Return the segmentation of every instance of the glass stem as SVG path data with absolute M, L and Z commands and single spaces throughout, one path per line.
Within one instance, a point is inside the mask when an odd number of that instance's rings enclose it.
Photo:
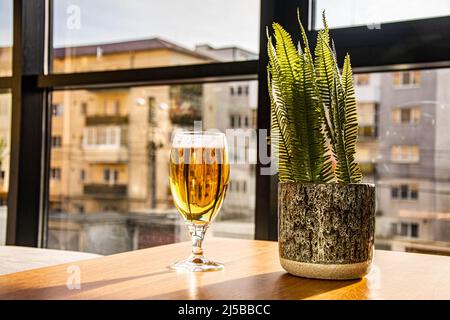
M 205 233 L 206 231 L 206 226 L 192 224 L 192 225 L 189 226 L 189 230 L 191 235 L 192 241 L 192 254 L 195 256 L 203 256 L 202 241 L 203 243 Z

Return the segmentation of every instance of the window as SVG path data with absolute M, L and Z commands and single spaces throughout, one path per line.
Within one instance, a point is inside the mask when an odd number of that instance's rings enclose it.
M 418 146 L 404 145 L 395 145 L 391 147 L 391 160 L 392 162 L 403 163 L 418 163 L 420 159 L 420 155 L 419 148 Z
M 417 238 L 418 236 L 418 231 L 419 227 L 418 224 L 414 223 L 412 223 L 411 226 L 411 237 Z
M 410 185 L 406 184 L 400 184 L 402 185 L 397 185 L 391 186 L 391 198 L 393 199 L 408 200 L 417 200 L 419 196 L 418 186 L 414 184 Z
M 7 214 L 7 204 L 9 188 L 9 176 L 10 154 L 11 110 L 12 95 L 8 93 L 0 93 L 0 166 L 0 246 L 5 244 L 6 238 Z M 0 2 L 0 8 L 2 8 L 2 4 Z M 0 16 L 2 16 L 3 12 L 0 12 Z M 0 26 L 2 23 L 0 20 Z
M 153 97 L 149 97 L 148 99 L 149 117 L 149 124 L 151 125 L 155 125 L 156 123 L 156 114 L 157 116 L 156 107 L 155 98 Z M 142 99 L 141 101 L 142 106 L 144 103 L 145 99 Z
M 7 0 L 5 1 L 0 1 L 0 77 L 11 76 L 12 72 L 12 54 L 13 32 L 13 0 Z
M 363 126 L 359 126 L 359 136 L 362 137 L 374 137 L 375 135 L 375 127 L 371 125 L 367 125 Z
M 82 102 L 81 105 L 81 114 L 83 115 L 87 115 L 87 110 L 88 104 L 86 102 Z
M 259 16 L 260 0 L 239 1 L 235 0 L 209 2 L 202 0 L 167 0 L 159 3 L 137 0 L 129 0 L 125 6 L 120 2 L 112 2 L 108 0 L 96 0 L 95 4 L 89 1 L 77 1 L 57 0 L 53 6 L 53 44 L 53 72 L 57 73 L 80 72 L 184 65 L 204 63 L 250 60 L 258 60 L 259 24 Z M 177 24 L 168 24 L 169 19 L 175 19 Z
M 115 184 L 118 182 L 119 178 L 119 173 L 117 169 L 113 169 L 107 168 L 103 170 L 103 182 L 107 184 Z
M 392 226 L 392 231 L 393 235 L 398 236 L 405 237 L 418 238 L 419 236 L 419 224 L 417 223 L 406 222 L 403 222 L 399 223 L 393 223 Z
M 450 9 L 446 0 L 436 0 L 427 5 L 421 0 L 396 0 L 395 2 L 387 0 L 366 0 L 362 1 L 354 0 L 345 0 L 341 1 L 329 0 L 314 0 L 316 8 L 315 13 L 316 29 L 322 27 L 321 13 L 325 10 L 328 14 L 328 24 L 333 28 L 338 28 L 354 26 L 367 26 L 370 30 L 379 28 L 380 24 L 384 23 L 404 21 L 438 17 L 450 15 Z M 335 16 L 331 16 L 332 11 Z
M 395 87 L 401 88 L 416 87 L 420 85 L 421 75 L 420 71 L 408 71 L 404 72 L 398 72 L 394 73 L 394 83 Z
M 71 110 L 70 115 L 66 111 L 63 122 L 52 126 L 52 131 L 63 137 L 81 136 L 82 144 L 68 138 L 71 143 L 57 153 L 52 153 L 51 164 L 53 168 L 71 168 L 81 179 L 71 179 L 70 175 L 59 176 L 61 183 L 50 185 L 49 208 L 49 234 L 55 235 L 49 247 L 58 249 L 70 247 L 65 237 L 68 226 L 81 224 L 72 214 L 80 212 L 79 206 L 83 205 L 83 213 L 93 218 L 92 223 L 86 222 L 78 235 L 86 241 L 79 243 L 77 250 L 84 251 L 111 253 L 187 240 L 185 229 L 177 227 L 181 221 L 170 219 L 161 220 L 162 217 L 178 216 L 168 186 L 168 163 L 171 146 L 171 133 L 178 128 L 192 129 L 194 120 L 202 120 L 203 129 L 218 129 L 224 133 L 232 124 L 225 120 L 227 115 L 236 128 L 246 124 L 250 127 L 248 115 L 253 108 L 247 102 L 239 105 L 239 113 L 235 113 L 236 103 L 223 97 L 228 96 L 231 83 L 221 82 L 190 85 L 141 86 L 111 89 L 69 90 L 52 93 L 53 102 L 64 104 L 65 110 Z M 231 180 L 228 194 L 214 223 L 220 235 L 247 238 L 253 238 L 255 201 L 254 191 L 248 187 L 257 178 L 252 159 L 256 159 L 256 135 L 251 137 L 252 147 L 236 145 L 235 152 L 239 156 L 245 148 L 250 158 L 241 164 L 231 164 Z M 75 99 L 89 102 L 89 111 L 97 115 L 104 107 L 103 101 L 119 93 L 123 95 L 121 101 L 135 101 L 123 111 L 129 123 L 121 125 L 90 125 L 84 121 L 84 117 L 78 109 L 82 105 L 70 103 Z M 125 236 L 112 238 L 110 226 L 111 221 L 117 221 L 116 230 Z M 94 224 L 101 231 L 93 238 L 85 236 Z M 128 144 L 117 147 L 124 130 L 128 131 Z M 154 106 L 150 115 L 154 121 L 149 121 L 147 101 Z M 254 81 L 242 81 L 235 85 L 243 88 Z M 240 226 L 239 230 L 229 229 L 230 222 Z M 131 231 L 138 230 L 139 237 L 133 238 Z M 234 143 L 229 140 L 230 158 Z M 183 119 L 179 118 L 181 114 L 190 115 Z M 61 208 L 58 213 L 52 208 Z M 112 117 L 104 121 L 115 121 Z M 215 229 L 211 228 L 211 236 Z
M 61 136 L 52 136 L 51 140 L 51 144 L 52 148 L 60 148 L 62 144 Z
M 418 107 L 414 107 L 412 108 L 397 108 L 393 110 L 392 115 L 393 120 L 394 124 L 417 124 L 420 122 L 421 114 L 421 109 Z
M 355 85 L 358 86 L 365 86 L 369 85 L 370 79 L 370 74 L 359 74 L 355 75 Z
M 240 86 L 238 86 L 237 90 L 237 94 L 238 96 L 242 95 L 242 87 Z
M 64 111 L 63 105 L 59 104 L 53 104 L 52 107 L 52 115 L 55 117 L 61 117 L 63 115 L 63 111 Z
M 118 100 L 106 100 L 105 103 L 105 115 L 112 116 L 116 116 L 120 115 L 120 101 Z
M 100 126 L 96 127 L 88 127 L 84 128 L 84 147 L 89 149 L 90 148 L 119 148 L 121 140 L 121 128 L 116 126 Z
M 51 168 L 50 173 L 50 178 L 53 180 L 57 181 L 61 180 L 61 169 L 59 168 Z
M 353 27 L 334 31 L 338 58 L 350 51 L 355 73 L 364 70 L 365 74 L 355 74 L 360 132 L 356 157 L 364 171 L 364 181 L 377 184 L 377 223 L 377 243 L 403 251 L 389 235 L 392 221 L 409 223 L 406 218 L 428 215 L 426 224 L 411 225 L 407 234 L 417 234 L 417 240 L 407 244 L 426 242 L 438 248 L 450 239 L 445 224 L 435 214 L 449 211 L 449 142 L 448 56 L 450 48 L 448 0 L 437 0 L 432 6 L 420 0 L 405 1 L 371 0 L 257 1 L 206 1 L 202 0 L 128 1 L 126 6 L 114 1 L 54 1 L 47 19 L 36 10 L 30 10 L 30 1 L 23 1 L 23 7 L 38 25 L 17 21 L 26 29 L 16 37 L 27 47 L 17 65 L 25 64 L 38 71 L 47 61 L 32 52 L 41 51 L 38 30 L 45 31 L 44 20 L 52 31 L 49 73 L 67 73 L 63 77 L 38 73 L 18 87 L 19 82 L 3 76 L 11 74 L 12 16 L 12 0 L 0 1 L 0 98 L 9 97 L 9 89 L 21 95 L 23 103 L 39 93 L 45 98 L 34 100 L 33 110 L 49 109 L 53 115 L 51 129 L 43 128 L 43 119 L 33 113 L 13 113 L 28 128 L 11 131 L 10 121 L 2 116 L 11 117 L 9 99 L 5 110 L 0 104 L 0 133 L 8 144 L 1 166 L 6 175 L 0 193 L 0 240 L 9 181 L 32 170 L 36 178 L 49 170 L 50 182 L 32 178 L 25 184 L 12 184 L 27 192 L 12 191 L 10 199 L 18 204 L 9 211 L 19 218 L 36 215 L 29 225 L 17 225 L 19 240 L 29 236 L 27 230 L 40 230 L 33 221 L 47 221 L 38 216 L 42 204 L 37 201 L 42 185 L 49 185 L 47 238 L 49 247 L 81 250 L 106 254 L 185 240 L 183 231 L 178 232 L 173 224 L 160 225 L 153 212 L 176 213 L 167 184 L 166 158 L 172 131 L 178 128 L 190 127 L 193 121 L 202 120 L 205 128 L 251 127 L 270 128 L 265 69 L 258 67 L 259 40 L 266 41 L 265 28 L 273 18 L 289 29 L 297 27 L 294 13 L 299 3 L 307 33 L 321 24 L 321 11 L 326 8 L 331 28 Z M 232 179 L 241 182 L 227 197 L 216 222 L 231 235 L 227 222 L 239 225 L 239 236 L 253 239 L 253 228 L 257 239 L 276 240 L 275 193 L 267 197 L 263 190 L 276 190 L 273 177 L 262 177 L 255 162 L 232 166 Z M 90 227 L 76 229 L 80 224 L 72 215 L 82 211 L 91 216 L 103 232 L 95 239 L 85 242 Z M 65 147 L 50 153 L 50 167 L 45 169 L 46 151 L 34 147 L 52 136 L 61 136 Z M 123 214 L 133 217 L 136 212 L 142 219 L 138 227 L 129 220 L 116 228 L 113 237 L 107 227 L 112 219 L 123 221 Z M 17 154 L 8 152 L 12 133 L 12 141 L 24 141 L 26 158 L 17 159 Z M 105 167 L 117 171 L 117 184 L 103 183 Z M 404 68 L 429 65 L 434 68 L 410 71 Z M 78 75 L 70 73 L 110 70 L 110 72 Z M 256 147 L 247 147 L 251 159 L 256 159 Z M 310 4 L 315 11 L 307 12 L 303 6 Z M 255 213 L 264 224 L 254 224 Z M 263 62 L 268 58 L 264 49 L 260 54 Z M 256 77 L 264 81 L 259 91 Z M 55 183 L 52 176 L 60 176 L 60 183 Z M 22 137 L 26 132 L 35 132 L 33 136 Z M 260 5 L 265 11 L 260 22 Z M 113 182 L 115 173 L 111 171 L 109 175 Z M 22 73 L 15 79 L 26 79 Z M 259 106 L 256 98 L 264 98 Z M 106 206 L 110 212 L 102 216 Z M 402 191 L 409 199 L 402 200 Z M 60 106 L 50 107 L 48 101 Z M 394 109 L 413 109 L 402 112 Z M 49 168 L 60 169 L 58 174 Z M 195 19 L 200 11 L 202 19 Z M 236 95 L 240 85 L 241 95 Z

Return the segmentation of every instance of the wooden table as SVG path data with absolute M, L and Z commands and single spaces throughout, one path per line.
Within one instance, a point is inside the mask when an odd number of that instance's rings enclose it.
M 188 242 L 136 251 L 22 272 L 0 276 L 0 299 L 7 299 L 450 299 L 450 257 L 382 251 L 376 251 L 374 266 L 370 274 L 362 280 L 346 281 L 326 281 L 298 278 L 285 273 L 279 264 L 277 242 L 272 242 L 206 238 L 205 247 L 208 257 L 225 263 L 226 267 L 224 271 L 205 273 L 187 273 L 168 270 L 166 266 L 175 260 L 185 258 L 190 249 Z M 79 275 L 81 280 L 81 288 L 69 290 L 66 283 L 74 284 L 72 277 Z
M 94 254 L 81 252 L 67 251 L 48 249 L 24 247 L 12 246 L 0 246 L 0 275 L 13 273 L 26 270 L 39 268 L 88 259 L 101 256 Z

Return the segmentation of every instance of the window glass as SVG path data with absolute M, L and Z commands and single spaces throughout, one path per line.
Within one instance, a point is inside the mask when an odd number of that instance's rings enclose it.
M 236 82 L 138 87 L 95 90 L 55 91 L 51 99 L 57 105 L 63 106 L 64 112 L 59 116 L 54 114 L 52 121 L 52 135 L 62 137 L 62 148 L 53 148 L 51 152 L 51 165 L 48 234 L 48 248 L 75 250 L 107 254 L 171 243 L 189 239 L 187 230 L 174 207 L 168 181 L 168 165 L 172 131 L 182 128 L 193 129 L 194 121 L 202 121 L 203 129 L 218 129 L 228 134 L 233 187 L 229 189 L 220 213 L 209 229 L 207 234 L 215 236 L 252 239 L 254 234 L 256 131 L 246 121 L 235 122 L 236 129 L 244 130 L 245 144 L 233 143 L 233 132 L 226 131 L 232 127 L 225 119 L 252 117 L 257 106 L 257 81 L 241 81 Z M 104 101 L 116 101 L 113 105 L 120 105 L 120 116 L 107 116 Z M 247 87 L 250 94 L 232 95 L 230 88 Z
M 218 0 L 175 0 L 155 1 L 133 0 L 124 1 L 118 0 L 59 0 L 53 2 L 54 33 L 53 38 L 53 72 L 58 73 L 124 69 L 181 65 L 244 60 L 253 60 L 258 58 L 260 0 L 230 0 L 226 1 Z M 177 23 L 168 23 L 169 19 Z
M 6 238 L 7 207 L 7 201 L 9 186 L 9 181 L 10 145 L 11 117 L 11 95 L 8 93 L 1 93 L 0 96 L 0 246 L 5 244 Z
M 446 0 L 430 0 L 426 2 L 421 0 L 340 0 L 313 0 L 315 7 L 314 17 L 316 22 L 314 26 L 317 29 L 322 27 L 322 19 L 321 15 L 324 10 L 328 13 L 327 18 L 329 26 L 335 28 L 367 25 L 367 27 L 373 29 L 378 28 L 381 23 L 395 22 L 422 19 L 446 16 L 450 15 L 450 3 Z
M 355 84 L 360 128 L 357 149 L 357 156 L 364 174 L 364 181 L 377 184 L 377 212 L 376 245 L 380 248 L 413 252 L 449 254 L 448 246 L 450 239 L 450 139 L 449 131 L 450 123 L 450 69 L 435 69 L 410 72 L 375 73 L 365 74 L 365 80 Z M 377 134 L 371 135 L 368 128 L 372 128 Z M 404 87 L 398 85 L 405 83 Z M 414 242 L 409 240 L 414 237 Z
M 0 3 L 0 77 L 5 76 L 10 76 L 12 73 L 12 54 L 13 32 L 13 0 L 2 0 Z

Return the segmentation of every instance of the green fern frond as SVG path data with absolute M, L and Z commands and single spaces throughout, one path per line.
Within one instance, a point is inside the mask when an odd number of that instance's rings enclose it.
M 299 11 L 297 12 L 303 45 L 299 44 L 296 48 L 289 33 L 276 23 L 273 24 L 275 47 L 268 33 L 268 85 L 271 104 L 271 142 L 278 160 L 279 180 L 284 181 L 309 182 L 329 182 L 335 179 L 341 183 L 353 183 L 361 181 L 362 177 L 360 169 L 355 160 L 356 146 L 358 131 L 355 95 L 349 55 L 345 57 L 344 67 L 341 75 L 337 63 L 336 55 L 324 14 L 324 30 L 319 31 L 313 59 L 306 33 L 301 23 Z M 336 161 L 336 168 L 333 173 L 332 153 Z

